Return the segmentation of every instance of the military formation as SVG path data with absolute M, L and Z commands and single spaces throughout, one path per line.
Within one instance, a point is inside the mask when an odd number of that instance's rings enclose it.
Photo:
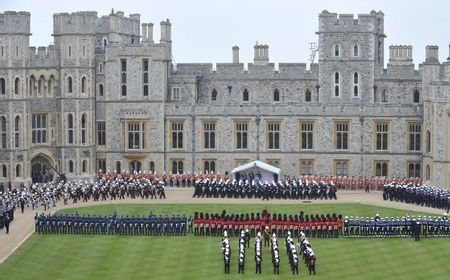
M 205 178 L 195 182 L 195 188 L 193 197 L 204 198 L 245 198 L 252 199 L 252 198 L 265 200 L 274 199 L 290 199 L 303 200 L 332 199 L 337 199 L 337 186 L 331 181 L 327 182 L 322 180 L 318 182 L 305 180 L 289 179 L 282 181 L 268 183 L 255 180 L 220 180 Z
M 238 237 L 241 231 L 246 231 L 251 237 L 255 237 L 258 232 L 263 232 L 265 237 L 275 233 L 279 236 L 285 236 L 289 230 L 296 238 L 302 230 L 308 236 L 320 238 L 336 238 L 341 235 L 343 223 L 342 215 L 331 214 L 311 215 L 306 214 L 302 211 L 294 215 L 271 213 L 265 208 L 262 213 L 228 214 L 225 209 L 220 213 L 211 213 L 195 212 L 193 222 L 194 235 L 203 236 L 221 236 L 225 230 L 229 236 Z
M 43 214 L 40 215 L 36 214 L 35 219 L 35 231 L 40 234 L 76 234 L 99 235 L 115 235 L 172 236 L 184 236 L 187 232 L 187 219 L 185 215 L 156 215 L 151 213 L 147 216 L 120 216 L 115 213 L 108 216 L 84 215 L 75 214 L 63 215 L 65 214 L 47 215 Z
M 6 231 L 6 234 L 9 234 L 10 228 L 10 224 L 14 219 L 14 214 L 16 202 L 14 201 L 18 198 L 17 197 L 13 197 L 6 194 L 0 194 L 0 229 L 1 231 L 4 227 Z
M 431 216 L 420 216 L 386 217 L 382 218 L 377 214 L 373 218 L 366 217 L 345 217 L 344 223 L 343 234 L 344 238 L 363 238 L 382 237 L 386 238 L 393 237 L 404 237 L 402 238 L 413 237 L 419 242 L 420 237 L 450 237 L 450 221 L 445 214 L 443 217 Z
M 387 184 L 383 186 L 383 199 L 393 201 L 406 203 L 429 207 L 443 209 L 448 213 L 450 210 L 450 191 L 424 185 L 416 185 L 409 183 L 411 184 Z

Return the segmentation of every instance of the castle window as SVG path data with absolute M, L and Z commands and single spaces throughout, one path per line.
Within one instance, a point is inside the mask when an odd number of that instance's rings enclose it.
M 107 38 L 103 38 L 103 48 L 107 48 L 106 47 L 108 43 L 108 42 Z
M 2 116 L 1 119 L 1 147 L 4 149 L 8 148 L 7 147 L 7 124 L 6 117 Z
M 421 166 L 420 162 L 409 162 L 408 165 L 408 178 L 421 178 Z
M 273 101 L 275 102 L 279 102 L 280 100 L 280 94 L 278 89 L 275 89 L 273 93 Z
M 4 55 L 4 46 L 1 46 L 1 51 L 0 49 L 1 55 L 2 58 Z
M 182 149 L 183 147 L 183 131 L 184 133 L 183 126 L 183 121 L 175 121 L 171 122 L 171 135 L 172 135 L 171 139 L 172 149 Z
M 20 148 L 20 132 L 21 128 L 20 117 L 18 116 L 16 116 L 15 121 L 14 137 L 15 141 L 15 148 Z
M 56 84 L 54 76 L 53 75 L 51 76 L 50 77 L 48 81 L 48 85 L 47 92 L 49 96 L 52 96 L 54 93 L 55 84 Z
M 152 174 L 156 173 L 155 172 L 155 163 L 154 161 L 150 161 L 149 166 L 149 170 L 151 173 Z
M 101 74 L 103 74 L 103 62 L 100 62 L 99 65 L 98 73 Z
M 429 153 L 431 152 L 431 133 L 432 132 L 428 131 L 426 133 L 426 152 Z
M 82 48 L 82 56 L 85 57 L 86 55 L 86 48 L 84 45 Z
M 204 160 L 203 163 L 203 174 L 212 174 L 216 173 L 216 160 Z
M 16 57 L 19 57 L 19 47 L 20 46 L 16 45 Z
M 21 177 L 21 166 L 22 165 L 18 164 L 16 166 L 16 171 L 15 173 L 17 174 L 15 174 L 17 178 Z
M 180 91 L 181 91 L 179 87 L 173 87 L 172 90 L 172 100 L 179 100 L 180 98 Z
M 335 146 L 337 150 L 348 150 L 349 130 L 349 122 L 342 122 L 340 121 L 335 123 Z
M 268 122 L 267 125 L 267 132 L 268 130 L 267 138 L 268 148 L 269 150 L 276 149 L 280 149 L 280 122 Z
M 236 149 L 248 149 L 248 122 L 246 121 L 240 121 L 235 123 L 235 129 L 236 139 L 235 141 L 236 145 Z
M 71 77 L 69 77 L 67 78 L 68 88 L 68 93 L 72 93 L 73 91 L 73 82 Z
M 102 158 L 103 159 L 97 159 L 97 169 L 99 173 L 100 171 L 100 170 L 104 172 L 106 171 L 106 159 Z
M 419 103 L 420 101 L 420 94 L 418 90 L 414 90 L 413 93 L 413 103 Z
M 86 114 L 83 114 L 81 120 L 81 144 L 86 144 L 86 129 L 87 123 L 86 125 L 87 119 L 87 118 Z
M 358 45 L 354 45 L 353 48 L 353 56 L 355 57 L 359 57 L 359 47 Z
M 301 149 L 304 150 L 309 150 L 313 149 L 313 145 L 314 127 L 314 123 L 312 122 L 301 122 L 300 125 L 300 130 L 301 128 L 300 135 Z
M 310 89 L 307 89 L 305 92 L 305 102 L 311 102 L 312 100 L 312 94 Z
M 97 122 L 97 145 L 102 146 L 104 146 L 106 143 L 106 137 L 105 126 L 105 122 Z
M 47 141 L 47 114 L 41 113 L 37 113 L 39 114 L 33 114 L 32 117 L 32 144 L 37 144 L 46 143 Z
M 38 95 L 42 95 L 44 92 L 45 79 L 44 76 L 40 76 L 38 83 Z
M 14 84 L 14 92 L 17 96 L 19 94 L 20 90 L 20 79 L 18 78 L 16 78 Z
M 4 78 L 0 78 L 0 94 L 5 95 L 6 93 L 6 82 Z
M 205 121 L 203 124 L 204 144 L 204 149 L 215 149 L 216 127 L 216 122 L 214 121 Z
M 340 97 L 340 74 L 337 72 L 335 72 L 334 75 L 334 96 L 336 97 Z
M 427 165 L 426 168 L 426 180 L 430 180 L 431 176 L 431 169 L 429 165 Z
M 376 138 L 375 143 L 376 141 L 375 149 L 378 151 L 384 150 L 388 150 L 389 127 L 389 123 L 375 123 L 375 127 L 376 131 L 375 132 Z
M 81 82 L 81 92 L 84 93 L 86 92 L 86 77 L 82 77 Z
M 383 177 L 387 177 L 388 175 L 388 161 L 376 161 L 374 162 L 375 168 L 375 176 Z
M 420 151 L 421 149 L 421 124 L 419 123 L 410 123 L 409 126 L 409 151 Z
M 353 75 L 353 97 L 359 97 L 359 73 L 357 72 L 356 71 Z
M 121 94 L 122 96 L 126 96 L 127 94 L 127 61 L 126 59 L 122 59 L 120 60 L 121 74 Z
M 349 175 L 349 160 L 335 160 L 334 163 L 334 176 L 340 176 L 340 177 Z
M 7 177 L 7 167 L 4 163 L 2 166 L 2 177 L 5 178 Z
M 386 103 L 388 102 L 388 94 L 387 90 L 382 90 L 381 95 L 381 102 Z
M 104 89 L 103 84 L 99 84 L 99 96 L 103 96 L 104 94 Z
M 172 160 L 172 174 L 183 174 L 184 167 L 184 163 L 183 160 Z
M 334 45 L 334 56 L 336 57 L 340 57 L 340 46 L 338 45 Z
M 71 50 L 71 46 L 69 46 L 68 49 L 68 55 L 70 58 L 72 53 Z
M 148 59 L 143 59 L 142 72 L 143 70 L 143 94 L 144 96 L 148 96 L 149 94 L 149 63 Z
M 30 77 L 29 84 L 29 93 L 31 97 L 33 94 L 35 83 L 35 79 L 33 75 Z
M 83 160 L 82 163 L 82 173 L 87 173 L 88 167 L 88 162 L 87 160 Z
M 115 172 L 117 173 L 121 173 L 121 163 L 120 161 L 116 161 L 115 168 Z
M 243 101 L 249 101 L 249 93 L 247 89 L 244 89 L 243 93 L 242 94 Z
M 301 160 L 300 163 L 300 174 L 303 176 L 309 176 L 314 175 L 314 160 Z
M 74 171 L 74 164 L 72 160 L 69 160 L 68 163 L 68 171 L 69 173 L 73 173 Z
M 68 133 L 68 144 L 73 144 L 74 142 L 74 128 L 73 115 L 69 113 L 67 119 L 68 125 L 67 123 Z
M 132 121 L 126 123 L 128 139 L 127 137 L 127 146 L 128 150 L 143 150 L 145 147 L 145 122 L 141 121 Z
M 215 89 L 213 89 L 211 93 L 211 99 L 212 101 L 216 101 L 217 99 L 217 90 Z

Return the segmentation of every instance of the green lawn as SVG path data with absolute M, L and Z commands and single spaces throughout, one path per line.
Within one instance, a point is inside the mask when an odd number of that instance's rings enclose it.
M 223 261 L 220 249 L 220 237 L 151 237 L 40 235 L 34 234 L 19 249 L 0 266 L 0 279 L 184 279 L 357 279 L 449 279 L 450 239 L 424 239 L 420 242 L 415 242 L 411 239 L 310 239 L 317 256 L 317 276 L 306 276 L 306 270 L 303 265 L 299 265 L 300 275 L 292 276 L 289 272 L 288 258 L 281 247 L 281 258 L 280 275 L 273 275 L 269 249 L 263 247 L 263 275 L 254 275 L 253 246 L 246 255 L 246 275 L 237 275 L 237 239 L 232 237 L 232 263 L 230 275 L 223 275 Z M 120 214 L 147 214 L 150 210 L 156 213 L 190 213 L 197 211 L 219 212 L 224 208 L 233 213 L 260 211 L 265 205 L 121 205 L 116 207 Z M 344 215 L 363 216 L 371 216 L 375 213 L 392 216 L 405 215 L 405 211 L 354 204 L 350 205 L 301 205 L 301 209 L 308 214 L 336 213 Z M 115 210 L 115 206 L 101 206 L 95 207 L 65 210 L 65 212 L 108 214 Z M 270 212 L 295 213 L 301 211 L 298 205 L 278 205 L 269 207 Z

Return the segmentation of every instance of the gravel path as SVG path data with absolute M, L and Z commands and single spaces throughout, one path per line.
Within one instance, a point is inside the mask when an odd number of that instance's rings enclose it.
M 123 200 L 96 202 L 91 201 L 74 204 L 64 205 L 60 202 L 58 206 L 49 210 L 52 213 L 60 209 L 109 204 L 130 204 L 134 203 L 151 204 L 162 204 L 166 203 L 187 204 L 204 204 L 208 203 L 221 204 L 261 204 L 263 200 L 255 199 L 244 199 L 212 198 L 208 199 L 204 198 L 192 198 L 193 188 L 173 189 L 167 188 L 166 193 L 167 199 L 163 200 L 150 200 L 132 199 L 128 198 Z M 380 192 L 365 193 L 361 191 L 338 191 L 338 200 L 304 200 L 276 200 L 264 201 L 264 204 L 303 204 L 301 203 L 316 204 L 345 203 L 357 203 L 415 211 L 425 212 L 439 215 L 443 214 L 443 210 L 424 207 L 388 201 L 384 201 Z M 33 211 L 27 207 L 22 215 L 19 208 L 15 213 L 15 218 L 10 227 L 10 233 L 8 236 L 3 229 L 0 233 L 0 264 L 20 246 L 34 231 L 34 217 L 35 213 L 44 211 L 42 206 L 37 211 Z

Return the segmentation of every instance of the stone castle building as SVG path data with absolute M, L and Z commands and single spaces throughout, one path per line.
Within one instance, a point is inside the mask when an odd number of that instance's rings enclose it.
M 439 63 L 437 46 L 426 46 L 426 59 L 417 70 L 412 62 L 412 46 L 390 46 L 388 66 L 384 69 L 384 14 L 375 11 L 357 16 L 325 12 L 320 13 L 318 30 L 319 60 L 308 67 L 303 63 L 269 63 L 269 46 L 258 44 L 254 45 L 254 63 L 244 64 L 239 61 L 239 47 L 232 47 L 232 63 L 206 64 L 172 64 L 171 22 L 162 20 L 159 42 L 153 38 L 153 23 L 140 23 L 140 14 L 132 14 L 127 18 L 122 11 L 98 18 L 97 12 L 55 13 L 53 28 L 54 46 L 30 48 L 30 13 L 5 11 L 0 17 L 0 182 L 16 185 L 25 182 L 46 180 L 55 173 L 51 166 L 71 179 L 91 178 L 99 169 L 175 173 L 213 172 L 222 174 L 245 162 L 258 159 L 281 168 L 283 174 L 296 175 L 420 177 L 438 186 L 447 187 L 450 179 L 450 61 Z

